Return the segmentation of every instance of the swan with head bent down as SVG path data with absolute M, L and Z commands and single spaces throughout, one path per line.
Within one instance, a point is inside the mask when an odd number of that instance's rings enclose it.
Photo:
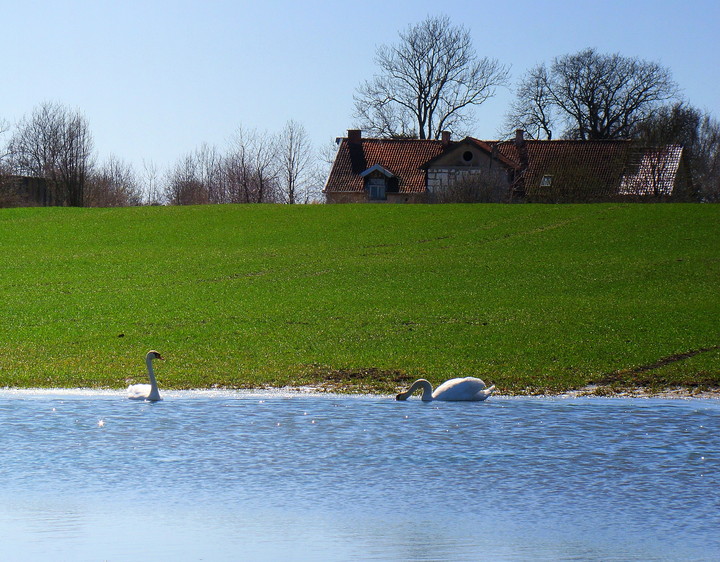
M 153 359 L 158 359 L 162 360 L 164 358 L 157 351 L 151 350 L 146 354 L 146 363 L 150 384 L 140 384 L 130 385 L 128 388 L 128 399 L 155 401 L 163 400 L 160 396 L 152 364 Z
M 429 381 L 422 379 L 415 381 L 407 391 L 397 394 L 396 400 L 407 400 L 418 388 L 422 388 L 423 392 L 421 399 L 424 401 L 438 400 L 443 401 L 482 401 L 488 398 L 495 390 L 494 384 L 488 388 L 481 379 L 473 377 L 451 379 L 443 383 L 433 391 L 432 386 Z

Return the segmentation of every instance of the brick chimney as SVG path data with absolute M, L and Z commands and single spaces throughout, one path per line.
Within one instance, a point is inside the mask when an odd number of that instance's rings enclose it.
M 518 152 L 520 163 L 520 169 L 524 172 L 528 168 L 529 162 L 529 157 L 527 149 L 527 145 L 524 136 L 524 129 L 516 129 L 516 134 L 514 144 Z
M 511 200 L 516 197 L 523 198 L 525 195 L 526 186 L 525 185 L 525 174 L 529 166 L 529 156 L 527 148 L 527 144 L 524 138 L 524 129 L 516 129 L 516 135 L 513 143 L 518 153 L 519 161 L 519 168 L 516 173 L 511 192 Z
M 351 144 L 361 144 L 362 134 L 361 130 L 357 129 L 351 129 L 353 130 L 348 130 L 348 142 Z
M 442 131 L 441 134 L 442 147 L 446 147 L 450 144 L 451 136 L 451 132 L 449 131 Z

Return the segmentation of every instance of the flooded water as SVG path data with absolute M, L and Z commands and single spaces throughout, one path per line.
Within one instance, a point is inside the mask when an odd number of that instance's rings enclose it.
M 398 402 L 386 397 L 349 397 L 270 393 L 164 392 L 164 401 L 154 404 L 125 400 L 123 393 L 0 391 L 0 560 L 41 560 L 712 560 L 720 557 L 720 402 L 712 400 L 492 398 L 483 403 Z

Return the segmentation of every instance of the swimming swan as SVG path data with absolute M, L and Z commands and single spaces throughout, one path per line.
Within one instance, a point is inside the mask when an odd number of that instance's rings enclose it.
M 488 388 L 481 379 L 473 377 L 451 379 L 443 383 L 433 392 L 432 386 L 429 381 L 422 379 L 416 380 L 407 391 L 397 394 L 396 400 L 407 400 L 415 390 L 422 387 L 423 393 L 421 399 L 425 401 L 439 400 L 444 401 L 482 401 L 488 398 L 495 390 L 494 384 Z
M 160 396 L 152 364 L 153 359 L 164 359 L 157 351 L 151 350 L 146 354 L 146 363 L 150 384 L 140 384 L 130 385 L 128 388 L 128 399 L 156 401 L 163 400 Z

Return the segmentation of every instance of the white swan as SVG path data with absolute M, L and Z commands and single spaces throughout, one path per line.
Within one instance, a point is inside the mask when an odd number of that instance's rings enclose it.
M 433 392 L 432 386 L 429 381 L 422 379 L 415 381 L 407 391 L 397 394 L 396 400 L 405 400 L 412 395 L 415 390 L 422 387 L 423 393 L 421 399 L 425 401 L 439 400 L 444 401 L 481 401 L 487 399 L 495 390 L 494 384 L 488 388 L 481 379 L 473 377 L 466 377 L 464 378 L 455 378 L 444 382 Z
M 153 359 L 164 359 L 157 351 L 151 350 L 146 354 L 146 363 L 150 384 L 140 384 L 130 385 L 127 390 L 128 390 L 128 399 L 141 400 L 143 399 L 151 401 L 158 401 L 163 399 L 160 396 L 152 364 Z

